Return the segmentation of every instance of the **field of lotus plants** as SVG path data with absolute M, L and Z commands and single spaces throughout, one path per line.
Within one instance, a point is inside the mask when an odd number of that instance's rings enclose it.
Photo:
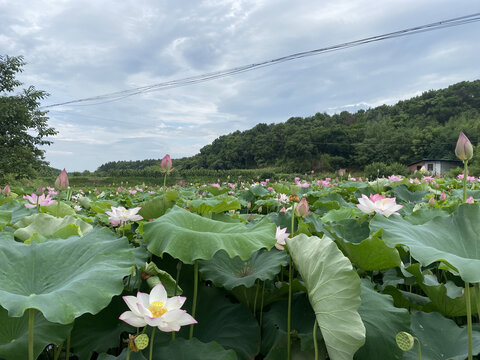
M 452 179 L 418 173 L 412 179 L 394 175 L 369 182 L 353 178 L 343 181 L 310 175 L 293 181 L 237 181 L 169 187 L 122 183 L 100 188 L 69 188 L 67 172 L 61 172 L 54 187 L 3 186 L 0 198 L 0 360 L 55 359 L 103 360 L 120 359 L 334 359 L 384 360 L 395 359 L 473 359 L 480 351 L 480 179 L 468 176 Z M 460 137 L 456 152 L 466 165 L 472 156 L 471 145 Z M 171 161 L 167 155 L 162 163 L 166 177 L 173 170 Z

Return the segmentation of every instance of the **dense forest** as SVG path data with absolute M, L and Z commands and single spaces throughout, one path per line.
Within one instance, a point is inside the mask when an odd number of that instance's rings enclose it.
M 361 110 L 353 114 L 345 111 L 334 115 L 319 113 L 307 118 L 293 117 L 282 123 L 274 124 L 261 123 L 249 130 L 221 136 L 208 145 L 203 147 L 195 156 L 175 160 L 174 165 L 178 170 L 199 169 L 211 169 L 220 170 L 276 167 L 288 171 L 302 172 L 312 170 L 327 172 L 340 168 L 346 168 L 350 170 L 360 170 L 373 162 L 398 163 L 407 164 L 423 158 L 455 158 L 454 149 L 459 132 L 463 131 L 476 146 L 480 137 L 480 80 L 469 82 L 461 82 L 444 89 L 425 92 L 421 95 L 390 106 L 384 105 L 366 110 Z M 97 171 L 107 173 L 118 170 L 146 170 L 154 171 L 159 165 L 159 160 L 109 162 L 99 167 Z

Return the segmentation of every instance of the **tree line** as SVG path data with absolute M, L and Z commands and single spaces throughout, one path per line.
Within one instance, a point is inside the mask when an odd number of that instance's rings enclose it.
M 196 169 L 228 170 L 233 169 L 253 169 L 272 167 L 281 169 L 285 172 L 306 172 L 312 170 L 319 172 L 330 172 L 340 168 L 345 168 L 354 171 L 360 171 L 373 162 L 395 163 L 406 164 L 425 158 L 455 159 L 454 149 L 459 132 L 463 131 L 476 146 L 480 137 L 480 80 L 457 83 L 445 89 L 428 91 L 419 96 L 399 102 L 392 106 L 384 105 L 351 113 L 346 111 L 332 115 L 321 112 L 309 117 L 293 117 L 282 123 L 272 124 L 261 123 L 246 131 L 237 131 L 227 135 L 221 136 L 202 148 L 195 156 L 174 160 L 174 166 L 179 170 Z M 102 171 L 128 169 L 153 170 L 158 166 L 159 160 L 146 160 L 133 162 L 118 161 L 102 165 L 98 170 Z

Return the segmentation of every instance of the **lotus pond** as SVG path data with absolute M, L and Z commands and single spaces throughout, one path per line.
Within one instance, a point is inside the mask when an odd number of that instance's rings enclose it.
M 411 179 L 392 177 L 375 181 L 318 179 L 311 175 L 295 181 L 232 182 L 174 187 L 115 184 L 101 188 L 59 188 L 5 187 L 0 198 L 0 359 L 77 359 L 81 360 L 140 359 L 357 359 L 361 360 L 418 359 L 420 350 L 422 359 L 466 359 L 470 346 L 473 355 L 480 353 L 480 205 L 480 180 L 468 177 L 467 203 L 463 202 L 462 180 L 428 176 Z

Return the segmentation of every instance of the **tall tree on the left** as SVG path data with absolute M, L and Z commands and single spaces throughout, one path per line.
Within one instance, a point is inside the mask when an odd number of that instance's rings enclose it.
M 53 142 L 44 138 L 55 135 L 57 132 L 54 128 L 48 127 L 47 111 L 40 110 L 40 101 L 49 95 L 44 91 L 37 90 L 32 85 L 15 93 L 16 89 L 23 84 L 15 78 L 17 74 L 23 71 L 23 66 L 26 64 L 22 56 L 16 56 L 0 55 L 0 179 L 11 178 L 31 178 L 35 176 L 37 170 L 48 164 L 44 159 L 45 150 L 41 150 L 38 146 L 49 145 Z

